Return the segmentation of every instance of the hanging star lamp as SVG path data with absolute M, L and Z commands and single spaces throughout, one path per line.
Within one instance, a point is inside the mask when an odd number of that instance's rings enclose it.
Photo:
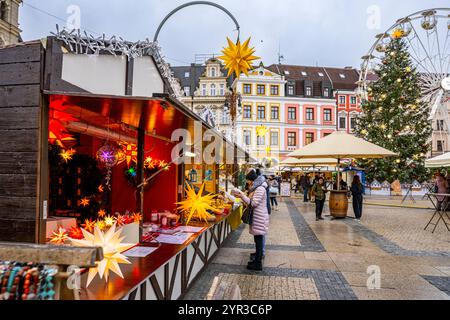
M 55 231 L 53 231 L 53 234 L 51 238 L 50 239 L 50 243 L 59 245 L 63 244 L 69 239 L 67 231 L 64 228 L 60 227 Z
M 105 281 L 108 282 L 110 271 L 116 274 L 123 279 L 123 275 L 120 268 L 119 264 L 130 264 L 129 260 L 122 254 L 124 252 L 135 246 L 135 244 L 122 243 L 124 237 L 121 237 L 122 228 L 116 231 L 116 223 L 105 233 L 95 226 L 94 234 L 90 233 L 83 229 L 82 230 L 84 236 L 84 240 L 71 239 L 72 245 L 80 247 L 102 247 L 104 258 L 101 262 L 96 262 L 96 267 L 89 269 L 87 284 L 87 288 L 98 273 L 101 279 L 105 278 Z
M 75 122 L 79 120 L 75 118 L 72 115 L 66 112 L 60 111 L 53 109 L 50 110 L 49 127 L 49 140 L 50 144 L 56 144 L 63 148 L 67 148 L 67 144 L 68 144 L 76 140 L 73 135 L 68 132 L 64 126 L 63 122 Z
M 256 132 L 258 137 L 265 137 L 268 132 L 268 128 L 265 126 L 257 126 L 256 128 Z
M 239 39 L 235 45 L 227 36 L 228 46 L 222 50 L 223 56 L 219 57 L 225 63 L 225 67 L 228 71 L 228 77 L 234 72 L 238 79 L 243 72 L 247 76 L 249 71 L 252 67 L 252 61 L 260 59 L 260 57 L 254 56 L 255 50 L 254 48 L 250 48 L 249 45 L 251 38 L 247 39 L 242 45 Z
M 198 193 L 195 192 L 194 188 L 187 184 L 186 191 L 187 195 L 186 200 L 177 203 L 175 204 L 180 205 L 177 209 L 186 215 L 186 224 L 190 224 L 189 223 L 193 217 L 197 218 L 206 222 L 210 219 L 214 217 L 206 211 L 208 210 L 219 213 L 221 212 L 213 206 L 215 202 L 216 195 L 208 194 L 210 195 L 202 196 L 205 188 L 205 183 L 203 183 Z

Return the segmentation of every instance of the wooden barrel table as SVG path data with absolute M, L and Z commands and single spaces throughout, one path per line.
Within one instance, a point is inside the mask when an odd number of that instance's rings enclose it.
M 330 191 L 330 197 L 329 201 L 330 211 L 331 216 L 332 216 L 336 218 L 345 218 L 347 217 L 348 209 L 348 204 L 347 191 Z

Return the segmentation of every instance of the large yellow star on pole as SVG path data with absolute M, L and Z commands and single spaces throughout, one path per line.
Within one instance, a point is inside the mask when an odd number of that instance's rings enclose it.
M 116 230 L 116 223 L 105 233 L 96 226 L 93 234 L 83 229 L 82 230 L 85 239 L 81 240 L 71 239 L 72 245 L 80 247 L 102 247 L 104 259 L 100 262 L 96 262 L 96 267 L 89 269 L 87 284 L 87 288 L 98 273 L 102 280 L 104 276 L 106 283 L 108 280 L 110 271 L 116 274 L 123 279 L 123 276 L 119 264 L 130 264 L 129 260 L 122 253 L 135 246 L 135 244 L 122 243 L 124 237 L 120 237 L 122 229 Z
M 256 128 L 256 132 L 258 137 L 265 137 L 268 132 L 268 128 L 266 126 L 260 125 L 262 126 L 257 126 Z
M 243 44 L 238 40 L 237 44 L 233 43 L 227 36 L 228 46 L 222 50 L 223 56 L 219 57 L 219 59 L 223 60 L 225 64 L 225 68 L 228 69 L 228 77 L 234 72 L 238 79 L 242 73 L 248 75 L 248 71 L 252 68 L 252 61 L 260 59 L 260 57 L 254 56 L 255 49 L 249 47 L 250 39 L 246 40 Z

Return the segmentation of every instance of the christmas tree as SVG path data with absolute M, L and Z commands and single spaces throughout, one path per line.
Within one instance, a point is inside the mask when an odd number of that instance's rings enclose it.
M 363 160 L 359 165 L 366 169 L 367 177 L 369 181 L 377 180 L 381 182 L 386 181 L 392 182 L 398 179 L 402 182 L 411 182 L 415 180 L 422 182 L 428 179 L 430 174 L 424 165 L 425 159 L 430 147 L 430 138 L 432 131 L 428 110 L 420 100 L 421 94 L 418 72 L 412 64 L 407 45 L 402 38 L 394 34 L 386 49 L 384 58 L 375 71 L 378 80 L 370 84 L 368 91 L 368 99 L 362 102 L 362 113 L 356 124 L 356 134 L 361 137 L 380 146 L 397 153 L 399 157 L 393 158 L 370 160 Z

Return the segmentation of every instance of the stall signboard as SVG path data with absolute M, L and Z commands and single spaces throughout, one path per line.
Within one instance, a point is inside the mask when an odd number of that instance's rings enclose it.
M 281 191 L 280 193 L 281 197 L 290 197 L 291 195 L 291 184 L 288 182 L 284 182 L 282 183 L 281 184 Z

